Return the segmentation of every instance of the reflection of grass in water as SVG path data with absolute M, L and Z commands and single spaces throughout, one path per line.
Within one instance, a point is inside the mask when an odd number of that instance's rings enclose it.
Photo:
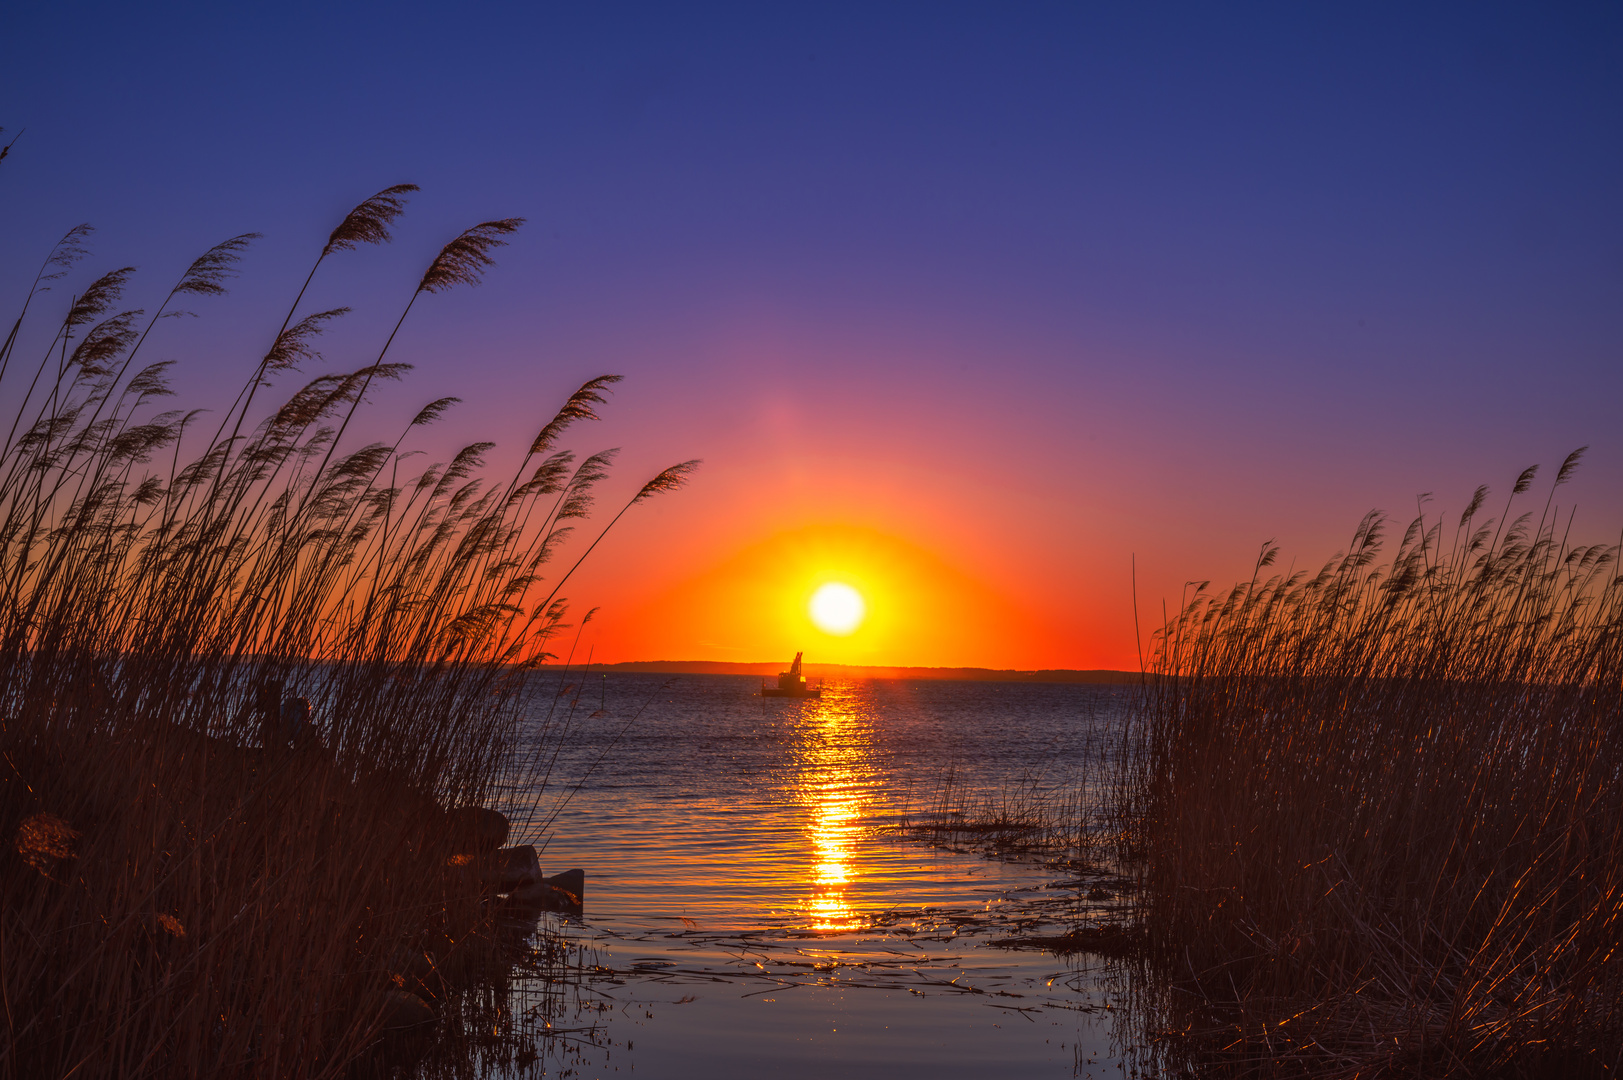
M 541 430 L 513 477 L 483 477 L 484 442 L 414 473 L 403 443 L 455 401 L 430 402 L 389 442 L 342 449 L 339 441 L 373 382 L 401 376 L 387 345 L 359 369 L 315 377 L 269 411 L 253 409 L 266 386 L 316 359 L 315 342 L 342 308 L 299 318 L 303 290 L 211 435 L 196 413 L 159 411 L 168 363 L 136 365 L 148 337 L 181 304 L 222 294 L 249 236 L 211 248 L 187 270 L 151 317 L 118 306 L 132 271 L 118 269 L 76 290 L 60 320 L 38 333 L 20 316 L 0 350 L 0 381 L 16 411 L 0 450 L 0 704 L 0 985 L 6 1005 L 0 1076 L 339 1075 L 376 1037 L 405 957 L 428 955 L 439 970 L 490 973 L 493 929 L 481 928 L 477 877 L 452 859 L 468 847 L 441 807 L 484 802 L 512 751 L 522 677 L 563 623 L 560 582 L 540 575 L 574 520 L 584 517 L 610 455 L 576 461 L 556 444 L 570 423 L 592 417 L 613 377 L 587 382 Z M 406 304 L 478 278 L 517 220 L 482 223 L 451 241 L 430 266 Z M 385 242 L 410 186 L 367 199 L 334 230 L 315 265 L 361 244 Z M 84 253 L 84 228 L 72 230 L 46 261 L 22 315 L 38 307 Z M 283 724 L 276 683 L 313 701 L 324 749 Z M 644 486 L 633 503 L 681 483 L 682 465 Z
M 1623 802 L 1617 795 L 1623 761 L 1623 599 L 1614 546 L 1574 546 L 1551 496 L 1540 514 L 1481 521 L 1484 488 L 1456 524 L 1417 517 L 1386 566 L 1375 564 L 1384 522 L 1373 514 L 1359 526 L 1351 550 L 1318 573 L 1262 578 L 1270 549 L 1253 579 L 1211 599 L 1201 595 L 1161 632 L 1154 678 L 1140 702 L 1114 808 L 1142 889 L 1143 924 L 1152 946 L 1133 985 L 1147 1065 L 1268 1075 L 1609 1075 L 1623 1051 Z M 1564 463 L 1555 485 L 1568 479 L 1578 455 Z M 1529 469 L 1513 487 L 1521 495 L 1534 477 Z

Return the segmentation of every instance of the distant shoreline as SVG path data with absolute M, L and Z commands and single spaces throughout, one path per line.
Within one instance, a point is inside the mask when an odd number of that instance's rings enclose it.
M 808 677 L 894 679 L 994 682 L 1127 684 L 1139 682 L 1141 675 L 1137 671 L 1054 669 L 1023 670 L 955 667 L 877 666 L 806 663 L 803 670 Z M 594 672 L 774 676 L 786 667 L 783 661 L 746 663 L 710 661 L 655 660 L 590 665 Z

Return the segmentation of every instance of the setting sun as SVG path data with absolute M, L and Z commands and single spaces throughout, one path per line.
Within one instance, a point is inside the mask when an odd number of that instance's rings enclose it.
M 810 600 L 809 611 L 812 621 L 825 632 L 838 635 L 849 635 L 861 625 L 866 613 L 866 605 L 862 596 L 851 586 L 839 583 L 829 583 L 818 589 Z

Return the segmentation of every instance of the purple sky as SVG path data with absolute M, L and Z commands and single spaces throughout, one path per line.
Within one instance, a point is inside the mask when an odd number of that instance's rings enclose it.
M 131 299 L 151 305 L 197 252 L 233 233 L 263 231 L 231 296 L 195 305 L 202 318 L 166 327 L 154 355 L 177 358 L 189 405 L 228 399 L 262 350 L 327 231 L 358 199 L 397 181 L 423 185 L 390 248 L 352 254 L 322 271 L 311 304 L 357 308 L 327 344 L 330 366 L 363 364 L 435 249 L 467 224 L 509 214 L 530 219 L 483 288 L 428 298 L 413 314 L 394 357 L 419 365 L 411 381 L 380 396 L 380 431 L 441 393 L 467 402 L 427 440 L 434 450 L 485 437 L 516 451 L 576 383 L 608 370 L 628 377 L 583 449 L 624 445 L 622 488 L 689 456 L 707 460 L 692 489 L 627 520 L 572 592 L 601 605 L 603 658 L 772 659 L 786 644 L 702 605 L 728 573 L 761 575 L 786 535 L 870 535 L 888 559 L 939 566 L 936 612 L 963 618 L 959 636 L 829 644 L 824 658 L 869 662 L 1091 667 L 1133 663 L 1128 558 L 1137 555 L 1140 604 L 1154 611 L 1188 579 L 1245 577 L 1257 544 L 1275 537 L 1302 566 L 1327 559 L 1374 506 L 1406 521 L 1422 491 L 1456 513 L 1479 481 L 1504 494 L 1519 468 L 1593 445 L 1570 497 L 1595 539 L 1623 529 L 1623 7 L 1604 5 L 402 5 L 144 5 L 13 3 L 0 18 L 0 125 L 22 137 L 0 170 L 0 312 L 13 312 L 50 243 L 80 220 L 99 228 L 84 274 L 132 262 L 143 270 Z

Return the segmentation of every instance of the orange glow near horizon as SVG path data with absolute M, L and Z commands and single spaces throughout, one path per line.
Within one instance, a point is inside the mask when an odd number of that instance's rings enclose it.
M 1019 666 L 1048 637 L 1048 627 L 1005 593 L 916 544 L 872 528 L 827 523 L 785 531 L 747 545 L 657 595 L 613 613 L 597 639 L 599 660 L 700 659 L 748 662 L 784 660 L 803 650 L 809 663 L 945 666 Z

